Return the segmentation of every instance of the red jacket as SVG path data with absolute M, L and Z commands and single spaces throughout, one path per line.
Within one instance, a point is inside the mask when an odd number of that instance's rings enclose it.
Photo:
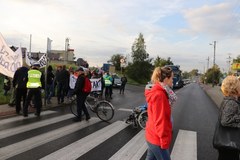
M 171 110 L 169 102 L 167 93 L 163 87 L 158 83 L 156 84 L 155 84 L 151 90 L 146 90 L 145 92 L 146 100 L 148 104 L 148 110 L 147 108 L 148 114 L 148 120 L 146 126 L 146 140 L 151 143 L 159 146 L 163 149 L 168 149 L 170 145 L 172 137 L 172 131 L 171 114 Z

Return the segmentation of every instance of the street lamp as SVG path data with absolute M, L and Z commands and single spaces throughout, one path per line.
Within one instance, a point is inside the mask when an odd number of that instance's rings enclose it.
M 208 45 L 213 45 L 214 46 L 214 50 L 213 63 L 213 74 L 212 87 L 214 87 L 215 79 L 215 62 L 216 48 L 216 42 L 215 40 L 213 44 L 211 43 Z

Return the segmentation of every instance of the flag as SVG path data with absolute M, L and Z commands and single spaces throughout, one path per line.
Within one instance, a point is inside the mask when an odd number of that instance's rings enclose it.
M 20 46 L 16 52 L 15 52 L 10 49 L 6 43 L 1 33 L 0 34 L 0 73 L 9 77 L 13 78 L 15 72 L 18 68 L 22 66 L 22 55 L 21 48 Z

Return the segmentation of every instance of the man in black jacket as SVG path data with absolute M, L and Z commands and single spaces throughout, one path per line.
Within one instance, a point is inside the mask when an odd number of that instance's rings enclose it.
M 89 93 L 87 93 L 83 92 L 83 90 L 85 82 L 85 73 L 82 67 L 81 67 L 76 70 L 76 71 L 78 75 L 78 80 L 77 78 L 76 84 L 74 90 L 74 94 L 78 95 L 77 96 L 77 111 L 78 117 L 77 117 L 74 119 L 73 120 L 77 122 L 77 121 L 81 121 L 82 119 L 82 111 L 83 111 L 86 117 L 86 120 L 89 120 L 90 118 L 90 116 L 87 109 L 85 105 L 85 101 Z
M 57 86 L 57 90 L 58 104 L 62 103 L 64 102 L 64 98 L 67 93 L 69 86 L 69 81 L 70 73 L 66 70 L 66 66 L 64 65 L 63 64 L 62 70 L 60 70 L 58 74 L 56 76 Z
M 27 86 L 26 88 L 28 68 L 23 66 L 23 67 L 18 68 L 14 75 L 12 83 L 13 83 L 13 88 L 16 88 L 16 113 L 19 114 L 20 114 L 21 108 L 21 100 L 23 100 L 23 105 L 24 107 L 27 93 Z

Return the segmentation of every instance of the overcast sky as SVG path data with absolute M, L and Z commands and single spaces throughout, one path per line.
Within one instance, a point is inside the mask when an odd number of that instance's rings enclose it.
M 65 50 L 65 39 L 70 37 L 70 48 L 75 49 L 75 54 L 77 58 L 84 58 L 92 66 L 101 66 L 109 60 L 113 54 L 131 55 L 131 48 L 133 43 L 141 32 L 144 36 L 146 44 L 146 49 L 152 59 L 158 56 L 162 58 L 170 57 L 174 64 L 180 65 L 183 71 L 189 71 L 193 69 L 198 69 L 202 72 L 207 69 L 207 58 L 209 57 L 209 66 L 213 65 L 214 46 L 210 44 L 217 40 L 216 49 L 216 62 L 220 67 L 222 71 L 228 70 L 228 57 L 235 58 L 240 54 L 240 0 L 66 0 L 1 0 L 0 8 L 1 12 L 0 17 L 1 22 L 0 31 L 8 45 L 13 45 L 25 47 L 29 50 L 30 38 L 30 34 L 32 34 L 32 52 L 46 52 L 47 42 L 47 36 L 52 40 L 52 50 Z

